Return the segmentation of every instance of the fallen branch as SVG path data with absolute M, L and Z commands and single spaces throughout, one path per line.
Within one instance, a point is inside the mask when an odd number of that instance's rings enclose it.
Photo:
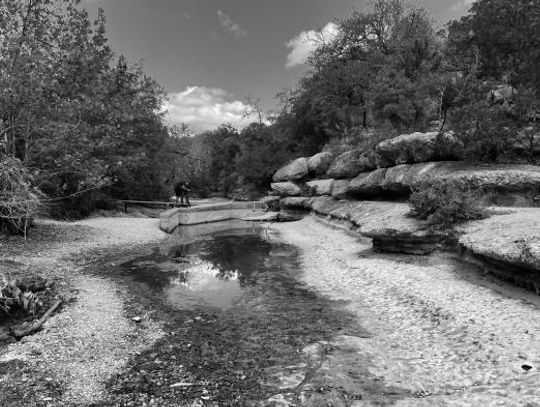
M 18 340 L 19 340 L 26 336 L 30 335 L 36 332 L 41 329 L 42 325 L 49 319 L 58 307 L 62 304 L 62 300 L 59 300 L 53 304 L 41 318 L 33 323 L 30 327 L 22 328 L 11 328 L 11 334 Z

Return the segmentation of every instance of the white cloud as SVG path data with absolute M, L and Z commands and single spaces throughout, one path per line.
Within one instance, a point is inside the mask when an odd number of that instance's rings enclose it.
M 452 12 L 466 13 L 469 9 L 474 1 L 475 0 L 457 0 L 451 7 Z
M 166 118 L 169 122 L 178 124 L 183 123 L 190 124 L 194 131 L 200 131 L 213 129 L 222 124 L 229 123 L 236 127 L 241 127 L 247 125 L 255 119 L 253 116 L 249 118 L 243 118 L 243 113 L 248 106 L 240 100 L 234 100 L 233 96 L 224 90 L 219 88 L 211 88 L 200 86 L 191 86 L 180 92 L 170 93 L 163 109 L 166 113 Z
M 235 37 L 239 37 L 247 35 L 247 31 L 243 29 L 240 25 L 236 23 L 226 14 L 220 10 L 218 10 L 217 13 L 220 24 L 224 29 L 232 33 Z
M 304 64 L 311 52 L 315 50 L 320 40 L 323 39 L 327 41 L 332 40 L 338 33 L 338 26 L 330 21 L 326 26 L 319 31 L 311 30 L 307 31 L 303 31 L 295 37 L 287 42 L 286 46 L 291 50 L 287 56 L 286 68 L 290 68 Z

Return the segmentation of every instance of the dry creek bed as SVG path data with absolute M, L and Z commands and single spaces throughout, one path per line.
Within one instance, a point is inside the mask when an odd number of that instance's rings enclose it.
M 299 222 L 272 225 L 265 236 L 276 244 L 294 247 L 294 261 L 287 263 L 299 269 L 298 284 L 285 284 L 277 289 L 261 292 L 255 286 L 229 311 L 196 309 L 178 314 L 157 300 L 155 294 L 118 272 L 117 264 L 138 256 L 165 239 L 153 219 L 101 218 L 70 224 L 50 222 L 41 225 L 44 232 L 31 248 L 21 243 L 0 246 L 2 257 L 32 267 L 64 281 L 76 299 L 48 322 L 43 331 L 0 350 L 0 405 L 5 406 L 143 406 L 261 405 L 350 406 L 392 405 L 401 406 L 540 406 L 540 299 L 532 294 L 480 274 L 449 256 L 437 255 L 423 258 L 374 254 L 368 241 L 309 217 Z M 282 302 L 283 296 L 296 296 L 293 302 Z M 282 257 L 291 256 L 291 251 L 283 250 Z M 142 317 L 139 323 L 132 321 L 133 316 Z

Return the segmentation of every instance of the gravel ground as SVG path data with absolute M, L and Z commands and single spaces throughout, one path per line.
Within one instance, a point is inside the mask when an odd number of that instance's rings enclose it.
M 25 367 L 17 369 L 19 375 L 9 374 L 0 377 L 0 387 L 4 391 L 0 398 L 0 406 L 50 405 L 86 405 L 99 400 L 104 388 L 103 382 L 114 373 L 120 371 L 130 356 L 143 350 L 163 335 L 161 329 L 146 316 L 142 315 L 142 324 L 136 324 L 125 315 L 125 291 L 110 279 L 86 275 L 81 272 L 88 253 L 96 255 L 158 240 L 165 236 L 158 228 L 157 220 L 141 218 L 93 218 L 71 223 L 48 221 L 40 221 L 27 242 L 20 239 L 0 243 L 0 253 L 4 261 L 12 261 L 47 278 L 59 280 L 74 297 L 74 301 L 49 320 L 42 331 L 8 347 L 0 350 L 0 366 L 23 362 Z
M 374 254 L 370 249 L 370 244 L 343 230 L 334 230 L 312 216 L 299 222 L 272 225 L 272 229 L 278 232 L 279 238 L 300 248 L 305 282 L 330 298 L 348 301 L 348 308 L 373 335 L 369 338 L 357 338 L 362 347 L 358 352 L 367 352 L 371 358 L 370 373 L 378 377 L 389 387 L 393 386 L 404 390 L 412 396 L 397 402 L 397 406 L 540 406 L 540 317 L 540 298 L 526 291 L 499 283 L 487 276 L 482 277 L 473 269 L 449 257 L 439 256 L 423 258 Z M 360 401 L 355 406 L 372 405 L 367 401 Z

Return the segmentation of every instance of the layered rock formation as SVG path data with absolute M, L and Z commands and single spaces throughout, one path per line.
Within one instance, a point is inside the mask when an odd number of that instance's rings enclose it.
M 386 169 L 381 169 L 368 173 L 361 174 L 350 182 L 348 191 L 352 196 L 361 197 L 369 197 L 383 194 L 390 195 L 407 195 L 414 188 L 430 182 L 451 182 L 487 193 L 518 193 L 529 194 L 531 200 L 540 190 L 540 167 L 531 165 L 511 164 L 485 164 L 451 161 L 447 162 L 434 162 L 414 164 L 405 164 Z
M 281 200 L 282 208 L 310 211 L 337 221 L 345 222 L 353 229 L 362 235 L 372 239 L 374 250 L 385 252 L 416 254 L 427 254 L 439 249 L 444 249 L 452 246 L 457 241 L 452 233 L 431 229 L 427 223 L 407 216 L 410 209 L 408 204 L 388 202 L 337 200 L 330 197 L 289 197 Z
M 540 167 L 532 165 L 471 163 L 460 161 L 423 161 L 456 158 L 463 146 L 452 133 L 415 133 L 398 137 L 380 143 L 374 151 L 367 154 L 359 150 L 349 151 L 339 156 L 329 165 L 331 154 L 322 153 L 308 159 L 300 158 L 278 171 L 273 179 L 283 181 L 272 184 L 272 188 L 279 197 L 282 210 L 290 213 L 311 212 L 323 217 L 344 223 L 362 235 L 371 239 L 376 251 L 415 254 L 427 254 L 439 249 L 454 249 L 459 247 L 471 259 L 478 261 L 490 271 L 529 287 L 534 287 L 540 294 L 540 208 L 506 208 L 502 210 L 489 209 L 495 216 L 485 220 L 472 222 L 446 231 L 437 230 L 425 222 L 408 216 L 410 209 L 408 204 L 395 201 L 410 194 L 411 190 L 435 182 L 449 182 L 479 192 L 486 203 L 519 206 L 540 206 Z M 393 202 L 372 200 L 390 197 Z

